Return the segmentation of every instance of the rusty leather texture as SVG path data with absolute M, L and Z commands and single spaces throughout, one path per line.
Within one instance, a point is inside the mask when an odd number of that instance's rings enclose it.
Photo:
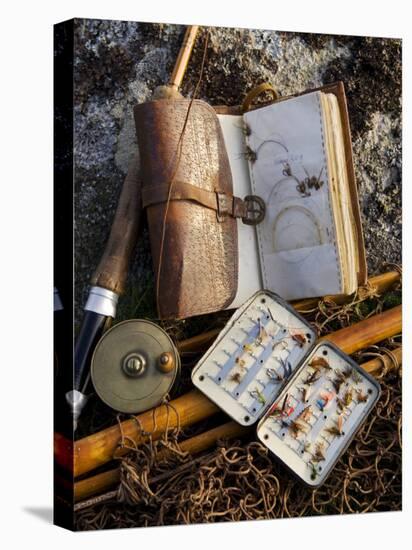
M 134 250 L 138 234 L 141 216 L 141 183 L 139 173 L 138 155 L 136 153 L 129 165 L 127 174 L 124 181 L 118 203 L 107 244 L 98 266 L 91 279 L 92 286 L 100 286 L 121 295 L 124 291 L 131 257 Z
M 159 316 L 164 319 L 181 318 L 217 311 L 229 306 L 236 294 L 238 272 L 237 223 L 235 218 L 226 215 L 218 222 L 216 211 L 194 201 L 182 199 L 169 201 L 161 265 L 157 308 Z M 134 112 L 137 137 L 140 151 L 142 183 L 145 195 L 148 188 L 169 185 L 173 182 L 187 182 L 204 190 L 232 195 L 233 190 L 231 171 L 218 119 L 212 107 L 200 100 L 193 100 L 179 153 L 178 147 L 190 103 L 187 99 L 153 101 L 135 106 Z M 147 215 L 155 275 L 158 276 L 160 251 L 166 202 L 148 205 Z

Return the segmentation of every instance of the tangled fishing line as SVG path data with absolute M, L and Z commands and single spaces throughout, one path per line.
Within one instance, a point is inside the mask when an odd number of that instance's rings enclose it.
M 274 460 L 267 449 L 255 440 L 252 431 L 239 441 L 220 441 L 214 449 L 199 456 L 192 456 L 181 450 L 179 442 L 182 438 L 182 429 L 168 430 L 160 441 L 148 441 L 139 447 L 122 440 L 121 445 L 128 445 L 128 454 L 120 459 L 120 486 L 101 502 L 80 510 L 76 514 L 76 527 L 80 530 L 247 520 L 397 510 L 401 508 L 402 493 L 401 480 L 401 428 L 402 398 L 401 368 L 382 373 L 378 376 L 382 391 L 379 402 L 323 485 L 315 490 L 307 489 Z M 370 291 L 344 307 L 331 303 L 324 303 L 309 314 L 313 323 L 319 326 L 321 333 L 337 326 L 345 326 L 388 307 L 388 296 L 379 297 Z M 377 356 L 380 351 L 390 355 L 392 350 L 401 344 L 395 337 L 358 355 L 360 363 L 369 355 Z M 400 290 L 392 292 L 391 300 L 400 298 Z

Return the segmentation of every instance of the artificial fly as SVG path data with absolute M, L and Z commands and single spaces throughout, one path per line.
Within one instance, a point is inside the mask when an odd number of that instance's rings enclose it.
M 359 372 L 354 369 L 353 368 L 352 375 L 352 380 L 353 380 L 355 384 L 360 383 L 362 381 L 362 377 Z
M 306 422 L 310 419 L 312 413 L 311 406 L 306 406 L 296 419 L 298 421 L 302 420 Z
M 290 363 L 290 362 L 280 359 L 280 363 L 284 371 L 284 378 L 289 378 L 292 373 L 292 367 Z
M 320 442 L 318 443 L 317 443 L 315 448 L 315 452 L 316 453 L 312 454 L 313 460 L 315 460 L 317 462 L 323 461 L 325 460 L 324 449 L 324 444 Z
M 259 327 L 259 331 L 258 335 L 257 340 L 256 340 L 259 345 L 261 345 L 263 341 L 268 335 L 266 330 L 262 325 L 260 319 L 258 319 Z
M 253 346 L 250 344 L 245 344 L 241 347 L 243 347 L 243 350 L 251 354 L 253 351 Z
M 341 375 L 345 380 L 349 378 L 352 374 L 353 376 L 353 369 L 351 367 L 347 367 L 345 370 L 341 371 Z
M 306 339 L 304 335 L 300 333 L 294 333 L 296 334 L 291 334 L 291 338 L 296 342 L 301 349 L 306 342 Z
M 318 475 L 318 472 L 316 466 L 313 462 L 309 462 L 308 464 L 311 469 L 311 474 L 310 476 L 311 480 L 315 480 Z
M 323 412 L 326 407 L 327 407 L 333 398 L 334 398 L 335 394 L 331 392 L 324 391 L 320 393 L 320 397 L 318 398 L 316 402 L 320 410 Z
M 359 403 L 363 403 L 367 401 L 368 397 L 367 394 L 362 392 L 362 390 L 357 390 L 356 395 L 357 393 L 357 400 Z
M 340 389 L 342 385 L 345 381 L 345 377 L 343 376 L 342 372 L 338 371 L 334 371 L 335 373 L 335 378 L 332 380 L 331 381 L 336 393 L 339 393 Z
M 281 382 L 284 380 L 284 376 L 276 371 L 276 370 L 272 368 L 268 368 L 267 367 L 266 372 L 268 376 L 271 380 L 275 380 L 277 382 Z
M 238 365 L 243 368 L 244 368 L 245 364 L 245 360 L 239 357 L 236 357 L 235 362 Z
M 230 377 L 230 381 L 237 382 L 235 383 L 240 383 L 243 377 L 241 373 L 237 371 L 238 372 L 234 372 Z
M 338 403 L 338 406 L 340 410 L 344 410 L 346 408 L 351 404 L 353 399 L 352 390 L 348 389 L 345 393 L 343 397 L 344 398 L 339 398 L 337 399 Z
M 278 345 L 282 344 L 283 349 L 287 349 L 287 344 L 284 339 L 283 339 L 274 343 L 272 347 L 272 351 L 274 351 Z
M 281 407 L 279 410 L 279 406 L 277 403 L 273 405 L 269 412 L 269 416 L 287 417 L 291 415 L 294 411 L 294 407 L 288 406 L 288 394 L 286 394 Z
M 342 429 L 343 423 L 343 419 L 342 415 L 339 415 L 337 420 L 336 425 L 333 425 L 325 429 L 326 433 L 327 432 L 331 435 L 339 437 L 343 435 L 344 435 Z
M 316 357 L 312 359 L 312 360 L 309 364 L 309 366 L 317 370 L 321 369 L 319 368 L 323 368 L 329 370 L 331 369 L 331 368 L 328 362 L 325 358 L 321 357 Z
M 302 394 L 302 397 L 303 401 L 307 402 L 309 398 L 311 393 L 311 389 L 310 387 L 306 388 L 307 387 L 301 387 L 300 390 Z
M 254 151 L 248 146 L 247 145 L 244 154 L 245 157 L 249 162 L 254 163 L 257 159 L 257 153 Z
M 291 431 L 292 435 L 296 440 L 300 432 L 304 432 L 305 428 L 299 420 L 294 420 L 296 421 L 291 421 L 288 426 L 289 430 Z
M 321 375 L 321 374 L 319 371 L 315 370 L 312 374 L 308 375 L 308 376 L 305 381 L 302 382 L 306 385 L 311 385 L 313 384 L 320 379 Z
M 263 394 L 256 388 L 256 389 L 249 392 L 251 396 L 258 400 L 261 404 L 265 404 L 266 402 L 266 400 Z

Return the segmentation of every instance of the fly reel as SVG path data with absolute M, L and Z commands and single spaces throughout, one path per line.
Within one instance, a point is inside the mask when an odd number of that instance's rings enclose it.
M 115 410 L 125 413 L 138 413 L 157 406 L 172 389 L 180 372 L 180 357 L 169 335 L 157 325 L 149 321 L 143 320 L 128 320 L 115 325 L 104 334 L 96 346 L 91 363 L 91 377 L 96 392 L 102 401 Z

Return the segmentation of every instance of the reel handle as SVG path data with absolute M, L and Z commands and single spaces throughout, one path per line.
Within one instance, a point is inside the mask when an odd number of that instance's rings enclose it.
M 141 189 L 139 171 L 138 153 L 136 153 L 131 162 L 122 188 L 106 248 L 96 269 L 91 279 L 91 285 L 104 288 L 119 295 L 124 292 L 130 259 L 135 247 L 141 216 Z

